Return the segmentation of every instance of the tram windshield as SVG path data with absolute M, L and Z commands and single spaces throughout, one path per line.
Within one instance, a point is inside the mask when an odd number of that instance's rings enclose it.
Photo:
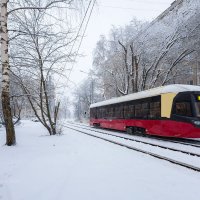
M 200 117 L 200 93 L 199 95 L 195 95 L 195 106 L 197 117 Z

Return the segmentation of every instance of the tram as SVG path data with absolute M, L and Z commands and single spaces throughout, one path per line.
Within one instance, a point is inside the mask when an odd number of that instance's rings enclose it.
M 144 134 L 154 135 L 166 137 L 193 138 L 200 138 L 200 86 L 175 84 L 160 87 L 116 98 L 92 104 L 90 107 L 90 125 L 92 126 L 113 129 L 122 131 L 126 131 L 130 134 L 137 132 Z

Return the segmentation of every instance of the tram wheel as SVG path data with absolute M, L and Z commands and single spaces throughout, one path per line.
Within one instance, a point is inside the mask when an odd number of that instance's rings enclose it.
M 127 127 L 126 130 L 127 134 L 133 134 L 134 132 L 134 127 Z

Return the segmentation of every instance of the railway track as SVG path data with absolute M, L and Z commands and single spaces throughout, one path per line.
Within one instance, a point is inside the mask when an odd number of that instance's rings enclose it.
M 74 125 L 65 125 L 63 126 L 65 127 L 72 130 L 76 131 L 83 134 L 97 138 L 111 143 L 114 144 L 130 149 L 134 151 L 140 152 L 141 153 L 146 154 L 159 159 L 164 160 L 169 162 L 195 171 L 200 172 L 200 167 L 195 166 L 181 161 L 179 161 L 175 159 L 168 157 L 155 153 L 138 148 L 134 147 L 133 145 L 125 144 L 121 142 L 116 141 L 112 139 L 107 138 L 97 135 L 95 135 L 86 131 L 80 130 L 76 128 L 75 127 L 74 129 Z M 191 154 L 187 152 L 188 153 L 184 152 L 177 150 L 180 154 L 181 153 L 185 154 L 199 157 L 200 156 L 199 154 L 195 155 L 194 154 L 194 153 Z M 163 148 L 164 148 L 168 150 L 172 150 L 171 149 L 163 147 L 158 146 L 156 147 Z M 84 128 L 80 127 L 78 127 L 82 129 Z M 147 143 L 150 145 L 152 144 Z
M 198 153 L 196 153 L 188 151 L 183 150 L 170 147 L 159 145 L 161 144 L 156 144 L 149 142 L 139 140 L 125 137 L 116 135 L 114 134 L 109 133 L 97 130 L 92 129 L 88 127 L 89 128 L 79 126 L 79 125 L 74 124 L 72 125 L 78 128 L 81 128 L 87 130 L 99 133 L 106 135 L 107 135 L 119 138 L 126 140 L 132 141 L 134 142 L 141 143 L 149 145 L 156 147 L 163 148 L 161 149 L 166 149 L 177 152 L 181 152 L 181 153 L 193 156 L 200 157 L 200 154 Z
M 160 141 L 164 141 L 172 143 L 180 144 L 188 146 L 200 148 L 200 141 L 195 140 L 191 139 L 179 138 L 168 138 L 156 136 L 149 135 L 145 135 L 137 134 L 136 136 L 140 137 L 147 138 Z M 90 126 L 83 124 L 80 125 L 80 124 L 72 122 L 69 123 L 76 125 L 74 126 L 84 127 L 89 129 L 94 130 L 94 128 L 91 129 L 91 126 Z M 125 132 L 112 130 L 126 136 L 129 135 Z M 95 127 L 95 129 L 101 130 L 109 130 L 107 129 L 102 129 Z M 132 135 L 130 136 L 134 136 L 135 135 Z

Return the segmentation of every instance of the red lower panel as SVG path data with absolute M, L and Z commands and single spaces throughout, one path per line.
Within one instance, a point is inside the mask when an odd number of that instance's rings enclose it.
M 90 125 L 91 125 L 95 124 L 93 123 L 100 124 L 100 127 L 125 131 L 127 126 L 134 126 L 144 128 L 146 129 L 147 134 L 151 135 L 155 135 L 168 137 L 172 137 L 193 138 L 200 138 L 200 129 L 189 123 L 181 122 L 170 120 L 121 120 L 117 120 L 95 119 L 91 119 L 90 121 Z

